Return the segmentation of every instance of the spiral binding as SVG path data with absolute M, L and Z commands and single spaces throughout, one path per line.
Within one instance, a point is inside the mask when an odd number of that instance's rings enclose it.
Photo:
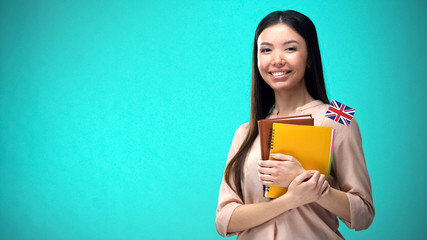
M 271 129 L 270 134 L 270 136 L 269 149 L 273 149 L 274 145 L 274 135 L 275 129 Z
M 275 130 L 273 129 L 271 129 L 269 134 L 269 138 L 270 140 L 268 146 L 270 150 L 273 149 L 274 145 L 274 134 Z M 270 186 L 265 186 L 264 184 L 263 189 L 265 192 L 269 192 L 270 188 Z

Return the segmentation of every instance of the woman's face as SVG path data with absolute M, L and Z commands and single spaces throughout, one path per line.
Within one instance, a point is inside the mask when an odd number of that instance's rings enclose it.
M 261 75 L 265 82 L 275 91 L 287 91 L 295 89 L 299 87 L 304 87 L 304 76 L 307 63 L 307 49 L 305 40 L 294 30 L 286 24 L 277 24 L 267 28 L 262 31 L 257 40 L 258 50 L 258 68 Z

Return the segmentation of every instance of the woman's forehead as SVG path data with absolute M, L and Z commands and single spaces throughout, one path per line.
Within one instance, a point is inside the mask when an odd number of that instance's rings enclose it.
M 276 24 L 268 27 L 263 30 L 260 34 L 257 40 L 259 46 L 260 45 L 264 43 L 271 44 L 280 42 L 282 43 L 294 41 L 299 42 L 304 41 L 304 39 L 291 27 L 285 24 L 280 23 L 282 24 Z

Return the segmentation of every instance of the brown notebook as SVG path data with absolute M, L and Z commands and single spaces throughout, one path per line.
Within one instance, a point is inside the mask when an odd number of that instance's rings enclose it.
M 260 137 L 261 157 L 264 160 L 269 159 L 270 151 L 271 143 L 270 145 L 271 139 L 272 129 L 273 123 L 291 124 L 296 125 L 305 125 L 314 126 L 314 120 L 311 115 L 299 115 L 297 116 L 293 116 L 282 118 L 278 118 L 258 120 L 258 125 Z M 267 190 L 267 186 L 264 186 L 264 196 L 266 196 L 265 191 Z
M 297 125 L 308 125 L 313 126 L 314 124 L 314 120 L 311 115 L 301 115 L 297 116 L 294 116 L 282 118 L 278 118 L 258 120 L 258 125 L 260 137 L 261 157 L 263 160 L 269 159 L 270 149 L 270 144 L 271 132 L 273 124 L 274 123 L 290 124 Z

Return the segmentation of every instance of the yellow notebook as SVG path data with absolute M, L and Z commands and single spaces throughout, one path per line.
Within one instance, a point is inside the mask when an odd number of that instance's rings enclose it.
M 332 127 L 294 125 L 273 123 L 270 154 L 275 153 L 280 153 L 292 156 L 300 162 L 304 169 L 309 170 L 317 170 L 329 178 L 330 167 L 332 159 L 333 146 L 335 131 Z M 271 198 L 275 198 L 279 197 L 287 192 L 287 188 L 272 186 L 267 186 L 265 193 L 265 197 Z M 270 160 L 273 160 L 270 155 Z

